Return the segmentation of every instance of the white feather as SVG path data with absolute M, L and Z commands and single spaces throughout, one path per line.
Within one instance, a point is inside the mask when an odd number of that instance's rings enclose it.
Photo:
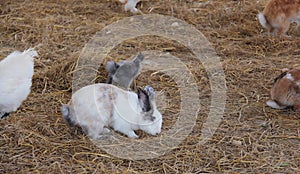
M 30 92 L 30 88 L 32 84 L 32 77 L 34 72 L 33 67 L 34 69 L 34 62 L 33 58 L 39 55 L 34 49 L 28 49 L 23 52 L 15 51 L 10 54 L 4 59 L 0 63 L 0 112 L 8 113 L 11 112 L 16 111 L 23 101 L 26 99 Z

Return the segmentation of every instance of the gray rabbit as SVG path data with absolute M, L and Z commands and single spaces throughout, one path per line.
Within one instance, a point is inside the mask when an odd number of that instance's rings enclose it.
M 106 67 L 106 69 L 108 73 L 108 78 L 107 82 L 108 84 L 112 84 L 119 87 L 123 88 L 127 90 L 129 89 L 131 84 L 135 78 L 139 75 L 141 68 L 141 62 L 143 61 L 144 57 L 144 55 L 143 54 L 139 52 L 131 61 L 124 60 L 124 61 L 117 62 L 111 61 L 107 62 Z

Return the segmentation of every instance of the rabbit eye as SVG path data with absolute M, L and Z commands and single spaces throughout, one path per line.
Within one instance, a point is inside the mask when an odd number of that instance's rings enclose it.
M 156 118 L 157 117 L 151 116 L 151 121 L 154 121 Z
M 120 66 L 118 63 L 114 62 L 115 69 L 118 69 Z

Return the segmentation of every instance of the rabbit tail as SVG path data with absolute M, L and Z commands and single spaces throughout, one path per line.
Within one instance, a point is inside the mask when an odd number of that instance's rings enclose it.
M 257 16 L 260 23 L 263 27 L 267 29 L 270 28 L 269 24 L 265 17 L 263 13 L 260 12 Z
M 61 108 L 61 110 L 64 120 L 71 126 L 75 125 L 75 124 L 71 117 L 72 117 L 70 110 L 70 109 L 69 105 L 63 104 Z
M 284 109 L 287 107 L 285 106 L 280 106 L 276 101 L 272 100 L 268 100 L 266 103 L 267 105 L 275 109 Z

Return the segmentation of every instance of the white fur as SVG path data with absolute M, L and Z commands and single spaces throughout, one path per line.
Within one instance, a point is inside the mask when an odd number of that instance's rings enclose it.
M 29 49 L 22 52 L 16 51 L 12 53 L 0 62 L 0 112 L 9 113 L 17 110 L 21 103 L 26 99 L 30 92 L 30 88 L 32 84 L 32 78 L 34 71 L 34 62 L 33 58 L 39 54 L 33 49 Z
M 276 102 L 272 100 L 268 100 L 266 103 L 267 105 L 273 108 L 278 109 L 284 109 L 287 107 L 285 106 L 279 106 Z
M 138 8 L 137 10 L 136 5 L 140 0 L 128 0 L 124 7 L 126 12 L 127 11 L 129 10 L 133 13 L 137 13 L 138 12 Z M 120 2 L 124 3 L 124 0 L 120 0 Z
M 136 93 L 124 90 L 113 85 L 107 84 L 94 84 L 82 88 L 73 94 L 72 98 L 68 105 L 63 105 L 62 110 L 63 115 L 66 120 L 70 120 L 73 124 L 81 126 L 91 138 L 95 139 L 99 138 L 99 134 L 104 133 L 104 127 L 111 127 L 115 130 L 124 134 L 131 138 L 138 138 L 134 131 L 140 129 L 150 134 L 155 135 L 161 133 L 162 119 L 162 115 L 157 109 L 155 104 L 153 105 L 154 109 L 153 116 L 157 118 L 153 121 L 145 119 L 140 102 Z
M 294 81 L 294 80 L 293 76 L 289 73 L 287 73 L 285 77 L 285 78 L 289 80 Z
M 261 25 L 265 28 L 267 28 L 267 22 L 264 15 L 262 15 L 264 14 L 260 12 L 257 16 Z

